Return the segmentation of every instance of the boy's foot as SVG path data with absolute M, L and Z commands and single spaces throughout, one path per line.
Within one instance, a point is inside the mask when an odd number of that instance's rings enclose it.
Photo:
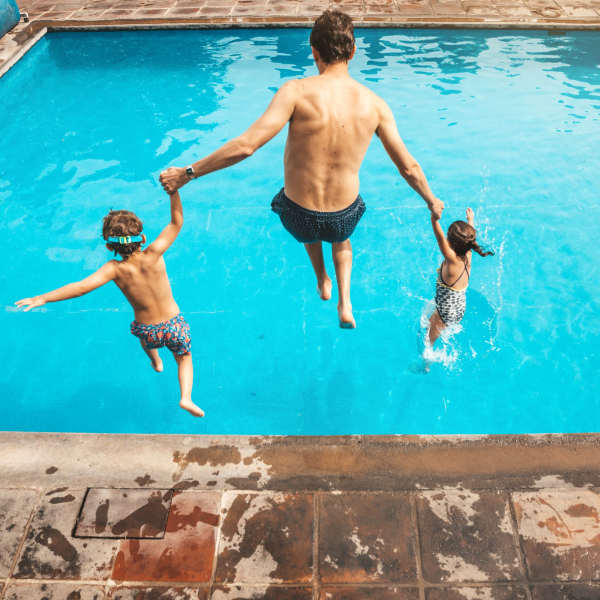
M 341 328 L 348 329 L 352 329 L 356 328 L 356 323 L 352 313 L 352 309 L 351 306 L 347 306 L 343 307 L 342 306 L 338 306 L 339 323 Z
M 204 417 L 204 411 L 188 398 L 182 398 L 180 402 L 180 407 L 190 412 L 193 416 L 200 417 Z
M 325 301 L 329 300 L 331 298 L 332 290 L 332 281 L 328 276 L 324 281 L 317 286 L 317 290 L 321 299 Z
M 158 354 L 154 357 L 151 357 L 151 364 L 153 368 L 156 372 L 162 372 L 163 370 L 163 364 L 162 360 Z

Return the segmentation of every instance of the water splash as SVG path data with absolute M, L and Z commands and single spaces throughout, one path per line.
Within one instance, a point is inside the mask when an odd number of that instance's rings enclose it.
M 439 363 L 448 368 L 452 368 L 456 363 L 459 356 L 459 352 L 457 347 L 453 340 L 454 336 L 463 330 L 461 324 L 450 325 L 445 328 L 434 345 L 429 342 L 429 320 L 432 313 L 435 309 L 435 302 L 432 298 L 423 307 L 420 317 L 419 340 L 422 349 L 421 356 L 424 362 L 424 370 L 428 371 L 431 364 L 435 363 Z

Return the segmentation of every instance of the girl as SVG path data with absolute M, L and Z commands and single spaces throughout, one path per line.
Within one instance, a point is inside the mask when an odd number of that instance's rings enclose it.
M 455 221 L 450 226 L 446 237 L 439 222 L 439 218 L 432 211 L 431 218 L 433 230 L 444 259 L 438 270 L 438 275 L 435 298 L 436 308 L 430 318 L 429 335 L 430 344 L 433 344 L 447 325 L 459 323 L 463 318 L 466 308 L 466 295 L 471 269 L 471 250 L 474 250 L 483 257 L 495 254 L 490 251 L 485 252 L 481 249 L 476 241 L 476 231 L 473 226 L 474 222 L 474 214 L 472 208 L 467 208 L 466 213 L 467 221 Z

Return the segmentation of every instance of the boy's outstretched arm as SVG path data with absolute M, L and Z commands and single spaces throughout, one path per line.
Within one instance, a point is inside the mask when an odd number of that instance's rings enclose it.
M 147 248 L 145 252 L 159 256 L 163 254 L 175 240 L 181 229 L 183 224 L 183 211 L 179 192 L 176 191 L 170 195 L 171 215 L 171 221 L 162 231 L 153 243 Z
M 116 274 L 114 262 L 110 261 L 104 265 L 94 273 L 80 281 L 68 284 L 55 290 L 34 297 L 21 299 L 15 303 L 18 308 L 24 308 L 25 312 L 50 302 L 55 302 L 81 296 L 88 293 L 114 279 Z

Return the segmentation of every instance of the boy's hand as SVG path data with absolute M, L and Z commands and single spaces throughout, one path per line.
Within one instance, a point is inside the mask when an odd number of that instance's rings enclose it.
M 430 210 L 433 218 L 434 216 L 436 221 L 441 218 L 442 212 L 444 208 L 444 204 L 439 198 L 435 198 L 428 206 Z
M 186 173 L 185 168 L 175 167 L 170 167 L 160 173 L 159 179 L 162 186 L 168 194 L 172 194 L 184 185 L 190 180 Z
M 46 304 L 46 300 L 41 296 L 38 296 L 30 298 L 25 298 L 20 300 L 15 303 L 18 308 L 24 308 L 24 312 L 27 312 L 32 309 Z
M 474 221 L 474 211 L 470 207 L 466 209 L 466 212 L 467 222 L 472 225 Z

